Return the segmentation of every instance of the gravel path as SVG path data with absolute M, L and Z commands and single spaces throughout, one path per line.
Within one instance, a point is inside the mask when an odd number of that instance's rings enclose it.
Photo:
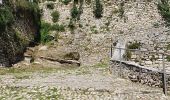
M 0 98 L 3 98 L 5 100 L 11 100 L 10 98 L 16 98 L 12 100 L 16 100 L 17 100 L 19 96 L 21 99 L 18 100 L 34 100 L 34 99 L 43 100 L 42 97 L 45 100 L 57 100 L 56 97 L 60 100 L 114 100 L 168 100 L 168 97 L 164 96 L 161 89 L 157 88 L 153 88 L 146 86 L 144 86 L 130 82 L 130 81 L 112 76 L 107 69 L 108 68 L 96 68 L 88 67 L 86 68 L 78 68 L 74 70 L 60 71 L 48 73 L 42 73 L 38 72 L 30 73 L 23 74 L 19 77 L 14 74 L 15 75 L 9 74 L 11 75 L 1 75 L 0 78 L 0 86 L 4 91 L 0 93 Z M 56 94 L 55 95 L 51 97 L 52 94 Z M 13 93 L 16 92 L 15 94 Z

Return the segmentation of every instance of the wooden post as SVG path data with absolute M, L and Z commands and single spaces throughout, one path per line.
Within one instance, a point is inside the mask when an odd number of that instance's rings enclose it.
M 162 61 L 163 67 L 163 91 L 166 96 L 167 94 L 167 89 L 166 78 L 166 74 L 165 65 L 165 61 L 164 54 L 162 54 L 163 61 L 162 59 L 163 63 Z

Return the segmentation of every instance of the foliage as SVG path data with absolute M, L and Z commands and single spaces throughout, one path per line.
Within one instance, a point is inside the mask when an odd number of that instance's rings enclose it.
M 95 0 L 95 4 L 94 11 L 93 12 L 96 18 L 101 18 L 103 15 L 102 16 L 103 12 L 103 6 L 100 1 L 101 0 Z
M 135 42 L 133 43 L 129 45 L 128 44 L 128 49 L 139 49 L 140 47 L 140 43 L 139 42 Z
M 65 27 L 63 25 L 55 24 L 53 25 L 52 25 L 50 30 L 59 31 L 60 32 L 64 32 L 65 31 Z
M 75 27 L 73 19 L 70 19 L 69 25 L 68 26 L 72 32 L 75 28 Z
M 72 9 L 71 10 L 71 15 L 73 19 L 76 19 L 78 17 L 79 11 L 75 4 L 74 4 Z
M 48 9 L 54 9 L 54 3 L 49 3 L 46 5 Z
M 122 2 L 120 3 L 119 14 L 119 15 L 121 19 L 124 15 L 124 2 Z
M 52 31 L 56 31 L 61 32 L 65 31 L 65 29 L 63 25 L 56 24 L 52 25 L 50 23 L 42 22 L 41 25 L 41 43 L 47 43 L 51 41 L 52 39 L 53 41 L 53 37 L 51 37 L 49 32 Z
M 51 14 L 52 18 L 52 19 L 54 23 L 58 21 L 60 16 L 59 12 L 57 11 L 55 11 Z
M 46 1 L 51 1 L 55 2 L 57 0 L 48 0 Z
M 130 60 L 132 55 L 132 53 L 128 50 L 126 50 L 125 55 L 124 53 L 123 58 L 127 59 L 125 60 Z
M 32 18 L 34 23 L 34 25 L 38 28 L 39 28 L 41 24 L 40 22 L 40 18 L 41 16 L 39 7 L 37 3 L 37 0 L 33 2 L 29 2 L 28 0 L 17 0 L 15 3 L 17 12 L 16 12 L 19 17 L 28 16 L 24 14 L 27 13 L 28 15 L 29 13 Z
M 170 57 L 169 54 L 166 58 L 169 63 L 170 61 Z
M 0 31 L 4 31 L 7 26 L 7 25 L 12 23 L 14 19 L 12 12 L 13 11 L 9 11 L 11 10 L 7 7 L 2 7 L 4 8 L 0 8 Z
M 70 0 L 62 0 L 60 1 L 66 5 L 67 5 L 72 1 Z
M 168 44 L 166 48 L 168 49 L 166 50 L 170 50 L 170 44 Z
M 78 4 L 79 0 L 74 0 L 74 4 Z
M 159 13 L 160 13 L 162 17 L 166 22 L 164 23 L 168 26 L 170 26 L 170 6 L 168 2 L 170 0 L 161 0 L 158 4 Z
M 41 24 L 41 32 L 40 30 L 41 36 L 41 43 L 45 43 L 49 42 L 48 37 L 51 26 L 51 24 L 43 22 Z

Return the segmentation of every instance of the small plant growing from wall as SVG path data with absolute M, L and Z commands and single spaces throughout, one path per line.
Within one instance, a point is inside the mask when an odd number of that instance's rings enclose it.
M 126 50 L 125 55 L 124 53 L 123 58 L 127 59 L 125 60 L 130 60 L 132 55 L 132 53 L 128 50 Z
M 100 0 L 95 0 L 95 4 L 93 14 L 94 12 L 95 18 L 97 18 L 98 19 L 102 17 L 103 15 L 103 5 L 102 5 Z
M 158 59 L 154 56 L 156 55 L 152 55 L 150 59 L 152 62 L 157 60 Z
M 124 2 L 122 2 L 120 3 L 119 12 L 119 17 L 122 18 L 123 18 L 124 14 Z
M 170 61 L 170 57 L 169 54 L 166 58 L 169 63 Z
M 168 44 L 166 48 L 168 49 L 166 50 L 170 50 L 170 44 Z
M 53 3 L 49 3 L 46 5 L 48 9 L 54 9 L 54 4 Z
M 132 42 L 129 46 L 128 44 L 128 49 L 139 49 L 141 45 L 139 41 L 138 43 L 137 41 L 133 43 Z
M 73 19 L 77 19 L 79 12 L 79 11 L 76 5 L 74 4 L 72 9 L 71 10 L 71 16 Z
M 69 25 L 68 26 L 72 32 L 75 28 L 75 27 L 73 19 L 70 19 Z
M 60 15 L 58 11 L 54 11 L 53 13 L 52 11 L 51 17 L 52 15 L 52 19 L 54 23 L 57 22 L 58 22 L 59 18 Z
M 59 0 L 66 5 L 68 5 L 71 1 L 72 0 Z

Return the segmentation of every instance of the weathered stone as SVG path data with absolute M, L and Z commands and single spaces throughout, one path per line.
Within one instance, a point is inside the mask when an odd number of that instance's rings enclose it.
M 44 51 L 48 50 L 48 46 L 43 46 L 39 48 L 39 51 Z
M 67 54 L 64 56 L 64 59 L 69 60 L 79 60 L 80 58 L 80 54 L 77 52 L 71 52 Z
M 152 61 L 145 61 L 146 66 L 147 65 L 151 65 L 152 63 Z

